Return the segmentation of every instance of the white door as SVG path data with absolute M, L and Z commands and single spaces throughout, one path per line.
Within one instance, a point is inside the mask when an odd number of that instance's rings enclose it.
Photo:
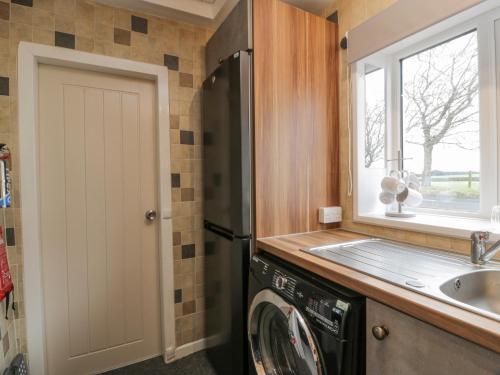
M 48 370 L 49 375 L 89 374 L 159 355 L 161 351 L 158 238 L 158 223 L 145 219 L 145 211 L 157 209 L 157 193 L 155 131 L 155 87 L 153 82 L 99 73 L 44 65 L 39 66 L 39 163 L 43 282 Z

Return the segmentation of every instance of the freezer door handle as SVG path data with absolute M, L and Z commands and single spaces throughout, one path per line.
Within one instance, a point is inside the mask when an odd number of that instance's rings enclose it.
M 232 241 L 234 239 L 234 235 L 230 232 L 214 224 L 205 221 L 204 225 L 205 229 L 216 234 L 225 238 Z

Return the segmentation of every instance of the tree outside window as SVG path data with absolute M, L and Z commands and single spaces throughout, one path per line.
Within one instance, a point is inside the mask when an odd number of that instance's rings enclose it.
M 365 68 L 365 156 L 365 168 L 384 168 L 385 164 L 385 140 L 386 118 L 384 73 L 383 69 L 367 65 Z
M 401 84 L 403 150 L 405 161 L 405 168 L 417 174 L 421 179 L 424 202 L 422 207 L 466 211 L 479 211 L 480 156 L 479 147 L 479 85 L 477 32 L 473 31 L 401 60 Z

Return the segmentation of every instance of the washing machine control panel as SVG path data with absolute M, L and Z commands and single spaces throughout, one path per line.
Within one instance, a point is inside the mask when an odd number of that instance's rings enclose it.
M 332 295 L 323 292 L 319 289 L 307 283 L 300 283 L 296 286 L 295 297 L 296 304 L 301 307 L 303 311 L 307 314 L 309 321 L 328 333 L 339 338 L 343 338 L 344 334 L 346 319 L 350 308 L 350 304 Z
M 281 295 L 286 298 L 304 314 L 310 324 L 313 324 L 323 331 L 340 339 L 344 339 L 345 324 L 350 308 L 350 304 L 338 297 L 324 291 L 320 288 L 298 277 L 291 275 L 288 271 L 274 266 L 254 256 L 252 267 L 255 276 Z

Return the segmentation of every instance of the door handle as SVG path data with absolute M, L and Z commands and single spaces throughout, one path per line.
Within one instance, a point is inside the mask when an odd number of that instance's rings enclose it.
M 150 222 L 154 221 L 157 217 L 157 212 L 154 210 L 148 210 L 147 212 L 146 210 L 145 216 L 146 220 L 150 221 Z

